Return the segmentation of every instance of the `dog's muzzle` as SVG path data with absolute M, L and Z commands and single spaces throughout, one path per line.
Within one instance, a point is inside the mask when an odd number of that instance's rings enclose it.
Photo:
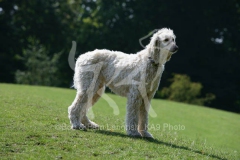
M 177 52 L 179 48 L 178 47 L 177 45 L 173 45 L 170 49 L 170 52 L 175 53 Z

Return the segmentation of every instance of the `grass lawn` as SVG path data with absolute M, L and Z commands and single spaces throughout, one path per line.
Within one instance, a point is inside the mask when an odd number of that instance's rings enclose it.
M 108 101 L 101 98 L 97 104 L 93 107 L 94 121 L 100 125 L 100 130 L 95 130 L 81 131 L 71 130 L 67 114 L 67 109 L 73 100 L 75 96 L 76 91 L 71 89 L 65 89 L 46 87 L 37 87 L 20 85 L 0 84 L 0 159 L 135 159 L 220 159 L 240 159 L 240 115 L 204 107 L 185 104 L 161 100 L 152 100 L 152 106 L 158 117 L 150 117 L 149 123 L 149 130 L 153 135 L 155 139 L 151 140 L 139 138 L 131 138 L 126 135 L 124 129 L 125 108 L 126 99 L 112 94 L 107 94 L 104 96 Z M 113 107 L 114 103 L 119 110 L 119 114 Z M 93 117 L 93 114 L 88 115 Z

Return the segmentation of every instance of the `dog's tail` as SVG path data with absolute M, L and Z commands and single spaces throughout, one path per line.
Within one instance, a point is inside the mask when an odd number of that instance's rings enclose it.
M 75 90 L 75 87 L 73 81 L 72 81 L 70 85 L 70 88 L 74 88 Z
M 72 45 L 71 49 L 69 53 L 68 60 L 69 65 L 72 70 L 75 70 L 76 61 L 75 58 L 76 48 L 77 44 L 76 46 L 76 41 L 72 41 Z M 73 80 L 70 85 L 70 88 L 74 88 L 77 89 L 75 85 L 74 80 Z
M 68 60 L 69 65 L 72 70 L 76 69 L 75 68 L 76 61 L 75 60 L 76 46 L 76 41 L 72 41 L 72 47 L 69 53 Z

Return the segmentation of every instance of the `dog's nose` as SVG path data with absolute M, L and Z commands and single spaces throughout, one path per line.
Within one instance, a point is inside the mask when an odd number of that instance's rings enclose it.
M 176 53 L 178 51 L 179 47 L 177 45 L 173 45 L 170 50 L 170 52 Z
M 175 54 L 178 50 L 179 48 L 176 44 L 173 49 L 173 51 Z
M 176 44 L 175 46 L 175 50 L 176 52 L 179 48 Z

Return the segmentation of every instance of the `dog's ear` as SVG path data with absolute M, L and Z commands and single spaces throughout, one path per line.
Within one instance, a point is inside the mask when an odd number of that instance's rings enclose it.
M 154 40 L 153 38 L 153 42 L 150 48 L 150 51 L 152 60 L 154 60 L 156 64 L 159 63 L 160 57 L 160 40 L 157 36 Z

